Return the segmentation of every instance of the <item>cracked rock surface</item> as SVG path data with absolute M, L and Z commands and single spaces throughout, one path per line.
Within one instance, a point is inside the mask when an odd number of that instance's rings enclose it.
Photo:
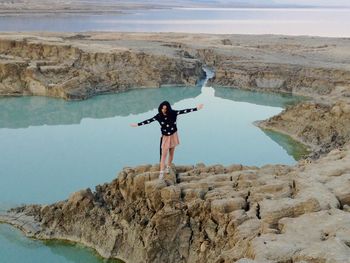
M 73 193 L 67 200 L 48 205 L 29 205 L 12 209 L 8 213 L 1 216 L 0 220 L 17 226 L 30 236 L 42 239 L 58 238 L 79 242 L 94 248 L 104 257 L 122 259 L 128 262 L 337 262 L 350 262 L 350 148 L 348 144 L 344 148 L 333 150 L 323 157 L 311 162 L 301 161 L 294 166 L 280 165 L 267 165 L 260 167 L 236 165 L 227 166 L 198 164 L 193 166 L 172 166 L 170 173 L 165 176 L 165 180 L 158 180 L 159 165 L 144 165 L 133 167 L 125 167 L 112 182 L 96 186 L 96 190 L 86 189 Z

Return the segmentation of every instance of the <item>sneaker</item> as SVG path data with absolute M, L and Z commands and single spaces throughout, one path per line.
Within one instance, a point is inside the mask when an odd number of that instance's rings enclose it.
M 171 166 L 167 165 L 165 171 L 167 173 L 169 173 L 170 169 L 170 167 Z
M 161 181 L 164 177 L 164 172 L 162 169 L 159 174 L 159 179 L 161 179 Z

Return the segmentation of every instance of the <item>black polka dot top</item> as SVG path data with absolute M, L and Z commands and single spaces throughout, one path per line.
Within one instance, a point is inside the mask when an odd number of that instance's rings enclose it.
M 176 123 L 177 115 L 182 114 L 189 113 L 195 111 L 197 111 L 197 108 L 187 108 L 189 109 L 177 110 L 173 110 L 174 114 L 174 118 L 170 118 L 170 116 L 159 113 L 154 116 L 151 118 L 138 123 L 138 126 L 148 124 L 156 120 L 158 121 L 161 126 L 161 133 L 164 135 L 169 136 L 176 132 L 177 128 Z

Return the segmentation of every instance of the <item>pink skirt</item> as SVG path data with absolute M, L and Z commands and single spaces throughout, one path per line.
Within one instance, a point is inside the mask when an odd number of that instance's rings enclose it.
M 162 150 L 166 150 L 170 148 L 172 148 L 176 146 L 180 143 L 177 131 L 170 136 L 162 135 L 162 146 L 161 144 Z

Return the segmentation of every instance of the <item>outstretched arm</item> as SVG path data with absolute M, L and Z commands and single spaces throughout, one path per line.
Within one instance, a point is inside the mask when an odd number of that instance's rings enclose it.
M 197 107 L 193 108 L 189 108 L 181 110 L 175 110 L 175 111 L 177 115 L 182 114 L 188 113 L 199 110 L 200 109 L 203 107 L 203 104 L 198 105 Z
M 137 126 L 139 126 L 143 125 L 148 124 L 156 120 L 157 119 L 157 115 L 154 116 L 154 117 L 147 119 L 141 122 L 137 123 Z

